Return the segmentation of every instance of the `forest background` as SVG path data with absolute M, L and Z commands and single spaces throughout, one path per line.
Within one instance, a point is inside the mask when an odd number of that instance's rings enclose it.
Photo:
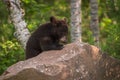
M 101 50 L 107 53 L 115 58 L 119 58 L 120 60 L 120 4 L 120 0 L 99 0 L 99 8 L 98 13 L 99 19 L 100 37 L 100 44 Z M 25 10 L 25 14 L 24 18 L 27 24 L 27 26 L 31 33 L 36 29 L 39 24 L 42 24 L 48 21 L 49 21 L 49 17 L 53 15 L 60 19 L 64 18 L 65 17 L 67 18 L 69 26 L 70 26 L 70 16 L 71 18 L 70 9 L 70 0 L 29 0 L 21 0 L 21 5 L 24 10 Z M 9 12 L 4 2 L 0 1 L 0 74 L 9 66 L 21 60 L 24 60 L 25 54 L 23 49 L 20 44 L 14 36 L 14 32 L 15 30 L 11 21 L 10 20 Z M 90 4 L 89 0 L 82 0 L 82 41 L 91 44 L 93 44 L 93 40 L 92 33 L 90 29 Z

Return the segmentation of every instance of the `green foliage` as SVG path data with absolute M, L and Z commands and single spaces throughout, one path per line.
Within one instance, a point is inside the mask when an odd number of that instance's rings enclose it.
M 1 73 L 8 67 L 14 63 L 15 63 L 23 59 L 24 59 L 24 54 L 22 53 L 24 53 L 22 48 L 20 46 L 18 42 L 14 41 L 7 41 L 3 43 L 0 43 L 0 73 Z
M 61 18 L 65 17 L 69 18 L 70 14 L 70 9 L 68 4 L 67 1 L 63 0 L 52 1 L 48 0 L 22 0 L 22 4 L 24 8 L 26 13 L 25 18 L 28 24 L 28 27 L 30 30 L 31 31 L 35 30 L 39 24 L 42 24 L 46 22 L 47 21 L 49 21 L 49 17 L 52 16 L 58 16 L 56 17 Z M 69 19 L 68 20 L 69 22 Z
M 99 5 L 103 6 L 101 8 L 101 13 L 103 13 L 99 16 L 101 16 L 100 19 L 101 17 L 100 21 L 101 35 L 101 46 L 102 50 L 103 50 L 113 56 L 117 58 L 120 58 L 120 53 L 119 55 L 120 51 L 120 47 L 119 49 L 120 45 L 120 27 L 119 27 L 120 25 L 119 20 L 120 22 L 120 17 L 119 12 L 120 14 L 119 8 L 120 10 L 120 4 L 117 3 L 120 2 L 119 0 L 113 1 L 115 0 L 107 0 L 105 1 L 101 1 L 101 4 Z
M 110 31 L 109 31 L 109 35 L 108 35 L 107 42 L 106 43 L 109 47 L 105 48 L 105 51 L 111 54 L 113 56 L 117 58 L 120 58 L 120 54 L 119 54 L 120 53 L 120 28 L 118 27 L 118 25 L 114 25 L 112 27 L 113 27 L 112 29 L 110 29 Z M 112 30 L 112 33 L 111 33 Z M 113 28 L 115 28 L 113 29 Z
M 101 34 L 103 34 L 102 39 L 103 37 L 102 42 L 101 46 L 102 44 L 102 49 L 113 56 L 117 58 L 120 58 L 120 53 L 119 55 L 120 50 L 119 46 L 120 48 L 120 30 L 119 25 L 113 23 L 112 20 L 108 19 L 104 19 L 103 17 L 103 21 L 101 23 Z M 106 30 L 103 30 L 104 29 Z

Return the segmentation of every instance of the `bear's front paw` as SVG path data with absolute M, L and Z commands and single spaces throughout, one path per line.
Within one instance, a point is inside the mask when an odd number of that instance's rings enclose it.
M 58 50 L 60 50 L 64 48 L 64 46 L 63 45 L 59 45 L 58 47 L 57 45 Z

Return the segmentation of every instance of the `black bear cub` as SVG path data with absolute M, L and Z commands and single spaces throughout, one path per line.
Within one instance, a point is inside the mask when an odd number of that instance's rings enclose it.
M 42 24 L 44 25 L 39 26 L 37 30 L 31 34 L 31 36 L 28 41 L 26 45 L 26 59 L 28 59 L 36 56 L 42 52 L 44 51 L 51 50 L 59 50 L 63 48 L 63 45 L 60 43 L 66 43 L 67 41 L 68 30 L 68 26 L 65 19 L 63 20 L 58 20 L 54 17 L 52 17 L 54 16 L 50 17 L 50 22 L 48 23 Z

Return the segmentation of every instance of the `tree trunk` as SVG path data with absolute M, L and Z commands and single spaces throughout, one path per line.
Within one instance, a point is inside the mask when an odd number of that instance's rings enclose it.
M 90 27 L 92 31 L 94 40 L 94 46 L 95 44 L 98 48 L 99 46 L 99 30 L 98 17 L 98 1 L 96 0 L 90 0 L 90 2 L 91 14 Z
M 72 42 L 78 39 L 79 39 L 80 43 L 82 41 L 81 38 L 81 0 L 71 0 L 71 40 Z
M 23 10 L 20 5 L 20 0 L 4 0 L 4 1 L 6 4 L 10 13 L 10 17 L 13 24 L 14 24 L 15 30 L 16 30 L 14 34 L 15 36 L 20 42 L 24 49 L 25 49 L 26 43 L 30 35 L 30 33 L 26 27 L 26 23 L 24 19 L 23 18 L 24 15 Z

